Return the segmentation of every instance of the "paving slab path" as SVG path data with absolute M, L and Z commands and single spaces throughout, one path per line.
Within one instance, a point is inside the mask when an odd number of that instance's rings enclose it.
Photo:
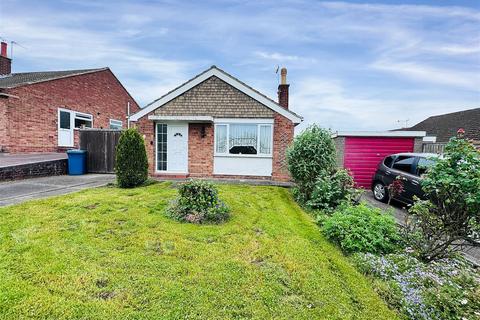
M 89 188 L 103 186 L 115 180 L 115 175 L 111 174 L 85 174 L 87 175 L 70 176 L 66 175 L 45 177 L 14 181 L 4 182 L 0 182 L 0 207 L 16 204 L 29 200 L 49 197 L 59 195 L 67 194 Z
M 394 202 L 390 205 L 378 201 L 374 199 L 372 191 L 367 191 L 362 195 L 362 200 L 366 201 L 370 205 L 377 207 L 385 211 L 393 210 L 393 214 L 396 220 L 399 225 L 405 225 L 405 219 L 407 212 L 403 204 L 398 202 Z M 463 250 L 463 254 L 465 258 L 480 268 L 480 248 L 470 247 Z

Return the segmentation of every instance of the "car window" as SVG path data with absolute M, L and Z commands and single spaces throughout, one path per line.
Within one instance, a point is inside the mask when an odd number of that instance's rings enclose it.
M 393 161 L 393 156 L 389 156 L 390 157 L 386 157 L 384 160 L 384 165 L 390 168 Z
M 403 172 L 410 173 L 412 172 L 412 167 L 415 157 L 413 156 L 398 156 L 395 160 L 393 165 L 392 168 Z
M 423 158 L 419 158 L 419 160 L 417 166 L 416 174 L 419 176 L 420 176 L 426 173 L 426 172 L 435 162 L 434 160 L 430 159 Z

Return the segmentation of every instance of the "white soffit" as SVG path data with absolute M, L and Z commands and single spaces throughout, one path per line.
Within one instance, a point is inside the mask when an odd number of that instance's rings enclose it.
M 344 131 L 342 132 L 337 132 L 333 134 L 333 137 L 347 137 L 351 136 L 356 137 L 426 137 L 426 131 Z

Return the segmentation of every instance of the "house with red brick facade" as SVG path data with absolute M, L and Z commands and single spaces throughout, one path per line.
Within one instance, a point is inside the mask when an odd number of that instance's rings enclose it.
M 0 51 L 0 152 L 19 153 L 39 153 L 64 151 L 71 148 L 78 147 L 78 129 L 84 127 L 88 128 L 119 129 L 127 127 L 127 114 L 136 112 L 140 109 L 135 101 L 119 81 L 109 68 L 59 71 L 11 73 L 11 60 L 7 55 L 7 44 L 2 41 Z
M 285 158 L 286 149 L 293 140 L 295 126 L 301 122 L 302 118 L 290 110 L 288 102 L 289 86 L 286 82 L 287 69 L 281 69 L 281 83 L 278 88 L 278 102 L 271 99 L 217 67 L 210 68 L 149 104 L 131 117 L 131 123 L 137 127 L 145 139 L 151 175 L 163 177 L 248 178 L 282 181 L 286 181 L 290 179 Z

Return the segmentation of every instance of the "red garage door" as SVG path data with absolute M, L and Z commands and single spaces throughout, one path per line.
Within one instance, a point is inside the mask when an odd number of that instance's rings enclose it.
M 345 137 L 344 162 L 344 167 L 351 171 L 357 186 L 370 189 L 372 178 L 380 161 L 386 156 L 391 154 L 405 152 L 413 152 L 414 148 L 414 138 L 357 137 Z

